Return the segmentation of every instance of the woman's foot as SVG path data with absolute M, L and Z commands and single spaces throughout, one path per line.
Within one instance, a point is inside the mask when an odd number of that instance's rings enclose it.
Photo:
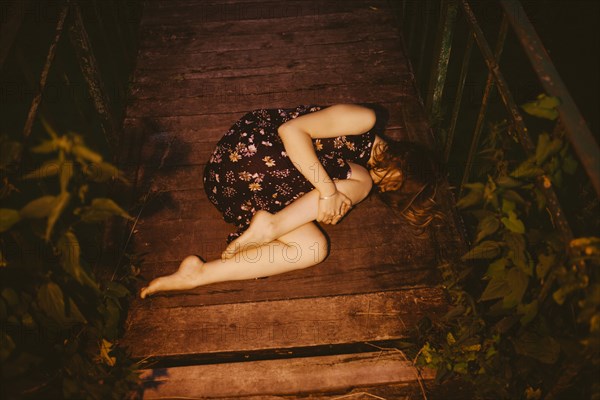
M 274 240 L 274 223 L 273 219 L 274 215 L 264 210 L 260 210 L 255 213 L 247 230 L 239 237 L 230 243 L 222 254 L 222 258 L 223 260 L 232 258 L 239 252 L 245 249 L 257 247 L 270 242 Z
M 202 267 L 204 263 L 200 258 L 194 255 L 190 255 L 183 260 L 180 265 L 178 270 L 173 274 L 157 278 L 151 281 L 147 287 L 142 288 L 140 295 L 142 299 L 157 292 L 175 290 L 185 290 L 194 288 L 200 285 L 200 277 L 202 273 Z

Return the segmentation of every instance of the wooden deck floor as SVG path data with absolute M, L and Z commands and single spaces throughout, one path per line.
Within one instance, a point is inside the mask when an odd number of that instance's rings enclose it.
M 202 170 L 217 141 L 240 116 L 251 109 L 316 104 L 371 102 L 383 104 L 390 112 L 388 135 L 431 144 L 432 140 L 388 3 L 381 0 L 325 1 L 192 0 L 146 1 L 140 34 L 141 44 L 124 127 L 126 142 L 122 148 L 121 164 L 129 164 L 128 173 L 135 178 L 135 196 L 146 199 L 134 236 L 134 251 L 145 254 L 141 272 L 146 279 L 173 272 L 186 254 L 198 254 L 209 260 L 219 257 L 232 226 L 227 225 L 203 193 Z M 405 338 L 421 317 L 443 314 L 445 305 L 436 267 L 444 253 L 452 252 L 459 244 L 453 224 L 432 227 L 423 240 L 415 237 L 413 231 L 374 196 L 357 206 L 339 226 L 324 226 L 331 241 L 330 256 L 318 266 L 262 279 L 215 284 L 176 294 L 166 294 L 132 302 L 123 344 L 129 347 L 133 356 L 156 361 L 158 366 L 169 366 L 229 362 L 239 364 L 289 357 L 341 354 L 370 349 L 365 343 L 382 343 Z M 184 395 L 180 382 L 173 393 L 149 389 L 152 394 Z M 448 189 L 439 194 L 441 203 L 450 208 Z M 197 393 L 211 385 L 196 383 Z

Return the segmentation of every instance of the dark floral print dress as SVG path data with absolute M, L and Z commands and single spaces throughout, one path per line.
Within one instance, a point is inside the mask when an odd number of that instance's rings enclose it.
M 278 127 L 289 120 L 308 113 L 320 110 L 327 107 L 314 105 L 303 105 L 290 109 L 258 109 L 247 113 L 236 122 L 217 144 L 204 171 L 204 189 L 209 199 L 223 215 L 225 221 L 236 225 L 238 230 L 227 237 L 228 244 L 247 229 L 254 214 L 259 210 L 276 213 L 304 194 L 315 188 L 294 165 L 288 156 L 277 131 Z M 363 134 L 312 140 L 316 155 L 331 179 L 350 179 L 351 171 L 348 161 L 367 167 L 376 133 L 372 130 Z

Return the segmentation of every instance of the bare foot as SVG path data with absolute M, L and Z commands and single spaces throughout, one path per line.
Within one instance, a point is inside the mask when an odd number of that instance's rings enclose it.
M 270 242 L 275 239 L 273 236 L 273 214 L 263 210 L 260 210 L 255 213 L 247 230 L 239 237 L 230 243 L 222 254 L 222 260 L 233 258 L 240 251 L 248 248 L 257 247 Z
M 190 255 L 183 260 L 175 273 L 157 278 L 151 281 L 147 287 L 142 288 L 140 295 L 142 299 L 148 296 L 161 291 L 180 290 L 184 290 L 191 289 L 199 285 L 199 278 L 202 272 L 203 261 L 194 255 Z

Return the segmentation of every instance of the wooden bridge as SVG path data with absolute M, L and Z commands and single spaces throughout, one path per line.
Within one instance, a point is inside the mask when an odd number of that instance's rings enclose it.
M 209 260 L 219 257 L 232 226 L 227 225 L 203 193 L 202 171 L 217 141 L 242 114 L 255 108 L 292 107 L 302 104 L 378 103 L 389 109 L 388 135 L 433 145 L 433 135 L 429 129 L 394 14 L 385 0 L 326 1 L 322 0 L 259 1 L 255 0 L 152 0 L 145 3 L 140 30 L 140 46 L 124 124 L 125 143 L 118 158 L 135 181 L 135 197 L 144 203 L 134 229 L 134 252 L 143 253 L 142 276 L 148 280 L 174 271 L 183 257 L 196 253 Z M 330 256 L 319 266 L 261 279 L 214 284 L 185 292 L 163 294 L 131 303 L 123 345 L 127 346 L 134 357 L 148 361 L 144 377 L 146 398 L 198 397 L 303 398 L 338 398 L 344 394 L 355 398 L 422 398 L 420 384 L 429 387 L 434 371 L 418 371 L 399 349 L 422 318 L 437 318 L 446 312 L 446 304 L 436 266 L 463 248 L 454 222 L 432 226 L 420 236 L 373 195 L 355 208 L 339 226 L 324 226 L 331 243 Z M 446 186 L 439 193 L 438 200 L 452 216 L 452 195 Z

